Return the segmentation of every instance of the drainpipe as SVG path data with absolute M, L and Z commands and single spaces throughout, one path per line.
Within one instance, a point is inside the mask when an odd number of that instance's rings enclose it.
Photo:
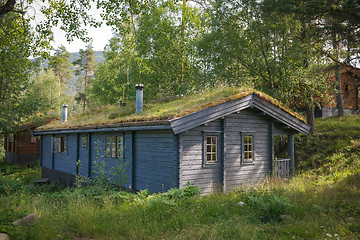
M 64 104 L 63 103 L 62 118 L 62 122 L 66 122 L 67 121 L 68 109 L 68 105 Z
M 143 89 L 144 85 L 142 84 L 136 84 L 136 115 L 142 114 L 143 112 Z

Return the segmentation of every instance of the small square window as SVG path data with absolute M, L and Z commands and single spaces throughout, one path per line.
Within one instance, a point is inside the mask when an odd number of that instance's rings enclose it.
M 87 136 L 82 136 L 81 141 L 81 146 L 84 148 L 88 147 L 87 146 Z
M 106 157 L 117 158 L 118 158 L 122 157 L 123 147 L 123 137 L 121 136 L 106 136 L 105 140 L 106 150 Z
M 37 142 L 37 137 L 31 136 L 30 142 L 34 144 Z
M 62 152 L 67 152 L 67 137 L 65 136 L 61 136 L 63 137 L 53 137 L 52 140 L 52 151 L 55 152 L 61 153 Z

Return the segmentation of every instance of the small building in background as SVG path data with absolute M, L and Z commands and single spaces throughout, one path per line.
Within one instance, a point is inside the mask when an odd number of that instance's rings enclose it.
M 46 124 L 50 122 L 59 119 L 55 117 L 46 117 L 46 118 L 28 123 L 20 126 L 14 133 L 6 135 L 5 134 L 4 138 L 5 160 L 10 163 L 18 165 L 29 165 L 36 161 L 40 159 L 40 138 L 32 135 L 31 133 L 35 128 Z
M 340 72 L 340 77 L 342 96 L 344 105 L 345 113 L 348 114 L 360 114 L 360 70 L 351 68 L 343 67 Z M 326 97 L 322 98 L 317 96 L 313 96 L 314 100 L 317 105 L 315 108 L 315 117 L 328 117 L 338 115 L 337 102 L 337 95 L 334 91 L 329 88 L 333 89 L 335 85 L 335 78 L 333 75 L 328 82 L 329 89 L 325 93 Z M 296 109 L 301 112 L 306 112 L 306 104 L 299 99 L 300 98 L 295 98 L 290 104 L 291 109 Z
M 360 89 L 360 70 L 353 69 L 347 68 L 343 68 L 341 72 L 340 77 L 341 87 L 343 100 L 345 111 L 349 114 L 360 114 L 360 97 L 359 93 Z M 332 102 L 324 102 L 320 105 L 322 106 L 321 111 L 321 117 L 325 117 L 337 115 L 338 111 L 337 110 L 337 103 L 336 94 L 332 94 Z M 334 79 L 331 80 L 334 81 Z

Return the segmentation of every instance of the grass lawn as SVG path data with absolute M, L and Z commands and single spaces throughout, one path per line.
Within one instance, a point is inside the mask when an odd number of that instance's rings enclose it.
M 65 189 L 58 186 L 32 186 L 32 181 L 40 176 L 39 168 L 20 168 L 0 163 L 0 232 L 8 233 L 12 239 L 360 239 L 360 116 L 353 117 L 321 119 L 317 121 L 318 134 L 296 137 L 296 153 L 297 165 L 296 176 L 288 180 L 267 179 L 255 186 L 249 188 L 241 187 L 228 193 L 215 193 L 200 197 L 196 187 L 190 186 L 181 190 L 173 189 L 164 194 L 154 194 L 144 191 L 134 194 L 98 185 L 92 187 Z M 12 227 L 11 222 L 34 212 L 40 217 L 36 225 L 28 226 Z

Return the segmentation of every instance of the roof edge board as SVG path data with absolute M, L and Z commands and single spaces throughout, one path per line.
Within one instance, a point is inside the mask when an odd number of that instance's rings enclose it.
M 265 104 L 261 98 L 257 97 L 253 99 L 253 106 L 264 112 L 270 116 L 276 119 L 282 123 L 291 127 L 295 130 L 300 132 L 303 133 L 308 133 L 310 129 L 310 126 L 299 119 L 297 117 L 293 116 L 289 113 L 267 101 L 265 101 L 269 104 Z M 278 114 L 274 114 L 274 112 L 276 113 Z
M 223 106 L 227 104 L 230 105 L 231 105 L 235 102 L 241 103 L 249 101 L 250 103 L 252 96 L 251 98 L 251 94 L 242 98 L 231 101 L 221 103 L 204 109 L 200 110 L 196 112 L 193 112 L 184 116 L 176 118 L 169 120 L 170 123 L 173 128 L 178 126 L 179 125 L 183 124 L 182 121 L 184 121 L 185 118 L 193 118 L 192 121 L 202 118 L 202 113 L 206 113 L 208 111 L 212 111 L 215 107 L 215 109 L 218 108 L 220 109 L 214 112 L 218 112 L 223 111 L 225 110 L 221 107 L 219 106 Z
M 250 106 L 251 95 L 244 97 L 244 98 L 229 102 L 222 103 L 218 105 L 207 108 L 195 113 L 187 115 L 183 117 L 171 120 L 170 119 L 170 123 L 172 127 L 175 134 L 179 134 L 180 133 L 201 125 L 210 122 L 219 118 L 230 114 L 237 111 L 240 111 Z M 213 112 L 215 108 L 218 111 Z
M 92 128 L 86 129 L 57 129 L 45 131 L 33 131 L 33 135 L 35 136 L 40 135 L 53 134 L 62 133 L 60 134 L 77 133 L 94 133 L 92 132 L 98 133 L 116 131 L 131 131 L 152 130 L 170 130 L 173 128 L 169 125 L 155 125 L 151 126 L 136 126 L 130 127 L 132 126 L 124 127 L 107 128 L 91 129 Z

